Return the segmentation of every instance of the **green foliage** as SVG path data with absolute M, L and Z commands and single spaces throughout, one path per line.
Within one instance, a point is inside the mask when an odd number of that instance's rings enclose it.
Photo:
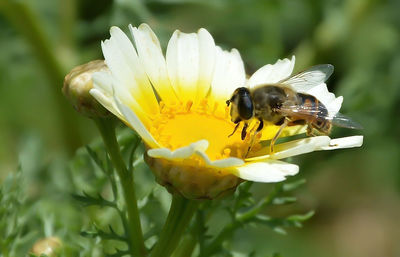
M 18 256 L 18 249 L 22 247 L 31 241 L 35 234 L 35 231 L 26 232 L 27 228 L 27 216 L 22 214 L 26 211 L 24 207 L 26 200 L 23 194 L 21 186 L 22 182 L 21 171 L 18 171 L 15 175 L 11 174 L 7 177 L 0 189 L 0 256 Z
M 61 238 L 60 256 L 73 256 L 88 257 L 98 250 L 94 243 L 79 236 L 79 232 L 88 216 L 81 213 L 73 203 L 70 193 L 76 189 L 74 183 L 70 180 L 65 166 L 66 160 L 55 161 L 48 163 L 43 160 L 43 149 L 40 142 L 29 136 L 20 155 L 20 169 L 14 173 L 10 173 L 0 186 L 0 257 L 26 256 L 35 244 L 44 238 L 51 237 Z
M 63 242 L 64 249 L 70 249 L 61 252 L 61 256 L 70 256 L 79 252 L 82 257 L 100 250 L 108 256 L 124 256 L 128 254 L 127 247 L 128 239 L 125 207 L 120 198 L 118 181 L 114 174 L 112 165 L 101 144 L 95 143 L 79 151 L 77 155 L 71 162 L 70 171 L 73 176 L 72 183 L 74 190 L 71 194 L 72 198 L 78 205 L 72 205 L 76 212 L 71 218 L 75 219 L 79 216 L 85 220 L 79 227 L 80 232 L 73 229 L 68 229 L 59 235 Z M 274 186 L 272 190 L 267 196 L 257 199 L 253 195 L 251 182 L 246 182 L 239 186 L 234 195 L 218 200 L 203 202 L 187 232 L 196 242 L 190 252 L 195 256 L 238 256 L 230 246 L 233 239 L 238 230 L 245 230 L 253 225 L 261 224 L 279 233 L 283 233 L 287 227 L 300 227 L 302 223 L 312 216 L 312 212 L 302 215 L 289 215 L 285 217 L 273 217 L 266 214 L 267 207 L 274 205 L 285 205 L 292 204 L 295 199 L 289 193 L 305 182 L 302 180 L 297 180 L 290 183 L 280 183 Z M 170 201 L 170 197 L 166 190 L 155 183 L 152 175 L 148 176 L 151 172 L 143 162 L 142 156 L 144 148 L 134 133 L 122 129 L 119 139 L 124 158 L 131 163 L 137 179 L 136 184 L 148 190 L 142 192 L 139 201 L 139 205 L 142 221 L 146 246 L 151 249 L 160 233 Z M 14 256 L 14 252 L 21 247 L 27 251 L 42 234 L 37 235 L 37 230 L 31 230 L 23 223 L 12 223 L 11 220 L 24 219 L 20 211 L 22 205 L 26 210 L 31 208 L 21 196 L 21 171 L 6 180 L 7 184 L 3 185 L 1 192 L 1 212 L 2 216 L 1 231 L 9 231 L 3 236 L 2 249 L 8 249 L 2 256 Z M 220 229 L 215 230 L 213 224 L 221 213 L 225 213 L 231 219 Z M 30 214 L 25 219 L 32 219 L 32 213 L 26 212 Z M 256 256 L 256 250 L 248 256 Z M 49 209 L 48 213 L 52 213 L 55 209 Z M 90 177 L 90 181 L 81 182 Z M 11 225 L 7 230 L 2 228 Z M 74 237 L 80 240 L 69 240 Z M 50 219 L 46 215 L 43 219 Z
M 192 232 L 199 242 L 199 257 L 208 256 L 232 256 L 233 249 L 231 249 L 231 243 L 235 234 L 238 230 L 257 225 L 264 225 L 276 232 L 280 234 L 286 234 L 285 228 L 297 227 L 301 227 L 303 223 L 312 217 L 314 213 L 312 210 L 304 214 L 290 215 L 286 217 L 272 217 L 264 213 L 267 207 L 273 205 L 285 205 L 294 203 L 297 198 L 287 195 L 292 191 L 301 185 L 305 183 L 305 180 L 296 180 L 296 181 L 285 183 L 277 183 L 269 194 L 259 199 L 255 199 L 251 190 L 252 182 L 245 182 L 240 185 L 233 196 L 220 200 L 204 203 L 203 207 L 197 214 L 192 228 Z M 208 224 L 213 218 L 213 215 L 221 211 L 228 213 L 229 219 L 219 231 L 215 232 L 210 232 L 212 225 Z M 255 249 L 249 256 L 255 256 L 257 252 Z

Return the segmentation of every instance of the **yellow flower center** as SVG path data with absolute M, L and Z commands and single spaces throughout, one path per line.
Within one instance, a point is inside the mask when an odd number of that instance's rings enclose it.
M 221 109 L 220 103 L 216 102 L 210 105 L 208 99 L 205 99 L 195 106 L 192 101 L 170 105 L 165 105 L 162 101 L 160 104 L 160 114 L 152 119 L 152 126 L 149 131 L 157 141 L 164 147 L 174 150 L 183 147 L 200 140 L 205 139 L 210 143 L 206 153 L 211 160 L 215 160 L 230 157 L 244 158 L 250 146 L 252 133 L 251 132 L 252 127 L 248 128 L 248 133 L 245 140 L 241 140 L 241 131 L 242 125 L 232 136 L 228 136 L 233 132 L 235 125 L 230 121 L 229 108 L 225 106 Z M 255 138 L 251 152 L 260 148 L 258 143 L 261 133 Z

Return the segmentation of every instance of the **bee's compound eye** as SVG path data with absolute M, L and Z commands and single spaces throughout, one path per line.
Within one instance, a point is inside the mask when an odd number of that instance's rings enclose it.
M 227 100 L 226 102 L 227 106 L 229 106 L 231 101 L 232 100 Z
M 253 109 L 254 109 L 252 101 L 250 97 L 251 96 L 245 95 L 247 96 L 241 96 L 243 97 L 239 98 L 238 105 L 238 111 L 241 118 L 245 120 L 252 118 L 253 114 Z

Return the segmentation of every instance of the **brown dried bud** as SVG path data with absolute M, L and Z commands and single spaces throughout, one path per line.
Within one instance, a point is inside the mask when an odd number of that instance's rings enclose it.
M 39 240 L 35 243 L 30 251 L 30 253 L 31 253 L 37 256 L 44 254 L 50 257 L 54 257 L 59 256 L 62 247 L 62 243 L 60 239 L 57 237 L 48 237 Z
M 100 117 L 107 117 L 112 115 L 107 110 L 90 95 L 89 91 L 93 88 L 93 84 L 92 77 L 93 73 L 101 71 L 110 71 L 103 60 L 96 60 L 76 67 L 70 71 L 70 73 L 65 76 L 63 87 L 62 89 L 63 93 L 77 111 L 82 114 L 86 116 L 91 118 Z

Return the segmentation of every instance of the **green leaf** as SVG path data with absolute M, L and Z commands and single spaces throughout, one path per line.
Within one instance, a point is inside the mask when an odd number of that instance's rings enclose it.
M 88 153 L 90 157 L 103 172 L 108 175 L 110 172 L 110 168 L 108 160 L 109 159 L 107 155 L 106 158 L 106 163 L 103 162 L 98 155 L 91 147 L 87 145 L 85 148 L 86 148 L 87 152 Z
M 107 254 L 104 256 L 109 257 L 121 257 L 127 255 L 128 255 L 131 253 L 127 250 L 114 249 L 117 251 L 115 253 L 111 254 Z
M 289 183 L 285 183 L 283 186 L 283 191 L 288 192 L 288 191 L 292 191 L 296 189 L 302 185 L 306 183 L 306 179 L 302 179 Z
M 83 192 L 83 195 L 73 194 L 72 195 L 73 198 L 78 201 L 82 203 L 85 207 L 89 206 L 93 206 L 93 205 L 102 207 L 106 207 L 106 206 L 118 209 L 118 207 L 116 203 L 112 201 L 109 201 L 105 199 L 99 194 L 95 197 L 91 196 L 85 192 Z
M 287 235 L 286 229 L 285 231 L 282 227 L 276 226 L 277 227 L 273 227 L 273 231 L 279 234 L 283 235 Z
M 277 197 L 273 199 L 272 204 L 276 205 L 280 205 L 293 203 L 297 201 L 296 197 Z
M 287 220 L 292 221 L 303 222 L 309 220 L 315 213 L 315 211 L 310 211 L 304 214 L 300 214 L 292 215 L 288 217 L 287 216 Z
M 116 240 L 120 241 L 127 242 L 127 238 L 124 236 L 118 235 L 114 230 L 110 224 L 109 226 L 109 230 L 108 232 L 99 228 L 98 226 L 94 224 L 94 227 L 95 231 L 81 231 L 80 234 L 81 236 L 89 238 L 94 238 L 98 237 L 102 239 L 103 240 Z

